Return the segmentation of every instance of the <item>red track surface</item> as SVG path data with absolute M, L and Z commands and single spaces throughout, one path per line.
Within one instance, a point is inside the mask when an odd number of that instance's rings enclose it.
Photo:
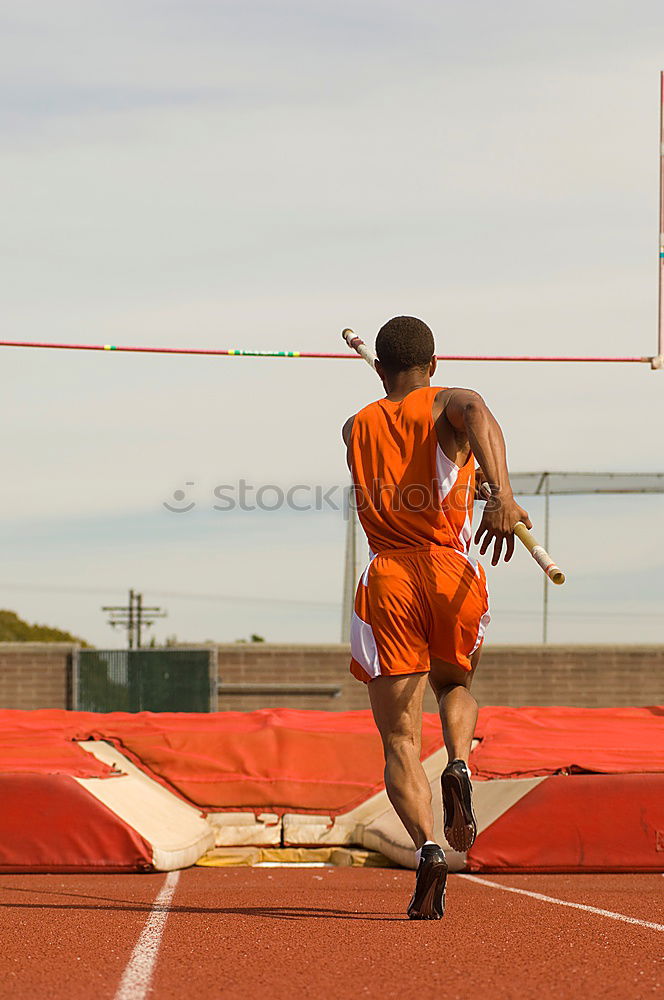
M 636 998 L 656 996 L 664 988 L 663 932 L 507 892 L 454 876 L 449 880 L 447 914 L 442 922 L 409 922 L 402 917 L 414 879 L 412 873 L 386 869 L 197 869 L 181 873 L 165 927 L 149 997 L 154 998 L 250 998 L 264 996 L 280 1000 L 308 997 L 442 998 L 448 1000 L 520 998 Z M 165 875 L 0 876 L 0 997 L 81 1000 L 114 1000 L 123 971 L 165 879 Z M 664 876 L 654 875 L 486 876 L 489 880 L 612 911 L 646 921 L 663 922 Z

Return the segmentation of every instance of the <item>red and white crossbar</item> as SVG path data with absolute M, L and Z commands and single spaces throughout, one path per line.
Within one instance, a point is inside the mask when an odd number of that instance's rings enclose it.
M 244 357 L 324 359 L 357 360 L 359 356 L 355 353 L 334 353 L 280 350 L 247 350 L 230 348 L 226 349 L 93 344 L 42 342 L 0 340 L 0 347 L 66 350 L 79 351 L 105 351 L 133 353 Z M 647 363 L 653 366 L 656 358 L 645 356 L 567 356 L 513 355 L 441 355 L 436 358 L 445 361 L 470 362 L 544 362 L 577 363 Z

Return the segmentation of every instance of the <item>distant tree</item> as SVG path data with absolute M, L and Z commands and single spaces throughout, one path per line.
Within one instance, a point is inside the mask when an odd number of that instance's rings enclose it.
M 0 641 L 7 642 L 67 642 L 80 645 L 85 648 L 92 648 L 90 644 L 66 631 L 43 625 L 31 624 L 21 619 L 15 612 L 7 610 L 0 610 Z

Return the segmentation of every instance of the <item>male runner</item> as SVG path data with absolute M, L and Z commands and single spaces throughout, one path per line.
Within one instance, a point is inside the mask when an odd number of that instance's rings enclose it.
M 468 760 L 479 708 L 470 690 L 489 616 L 484 569 L 468 555 L 475 490 L 475 458 L 492 493 L 475 538 L 483 555 L 493 541 L 492 565 L 498 564 L 504 544 L 506 562 L 513 556 L 515 522 L 532 523 L 512 496 L 501 429 L 481 397 L 471 389 L 431 387 L 430 380 L 436 369 L 434 338 L 427 324 L 412 317 L 396 317 L 383 326 L 376 337 L 376 368 L 387 394 L 346 421 L 342 431 L 354 484 L 359 519 L 368 538 L 371 560 L 358 585 L 351 629 L 351 673 L 368 684 L 371 707 L 384 747 L 386 792 L 417 849 L 416 887 L 407 911 L 410 919 L 439 919 L 443 916 L 447 866 L 442 848 L 434 842 L 430 787 L 420 761 L 422 704 L 427 678 L 437 698 L 449 762 L 441 777 L 446 839 L 455 850 L 468 851 L 476 836 Z

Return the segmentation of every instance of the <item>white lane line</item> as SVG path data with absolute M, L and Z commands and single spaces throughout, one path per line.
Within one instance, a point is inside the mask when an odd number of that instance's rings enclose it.
M 147 995 L 157 959 L 163 933 L 180 872 L 176 871 L 168 873 L 162 888 L 155 899 L 153 906 L 122 976 L 116 995 L 114 1000 L 143 1000 Z
M 520 894 L 543 901 L 588 912 L 631 924 L 659 931 L 664 931 L 664 924 L 642 920 L 612 911 L 598 908 L 584 904 L 563 900 L 535 892 L 494 882 L 483 878 L 467 874 L 459 874 L 460 878 L 513 893 Z

